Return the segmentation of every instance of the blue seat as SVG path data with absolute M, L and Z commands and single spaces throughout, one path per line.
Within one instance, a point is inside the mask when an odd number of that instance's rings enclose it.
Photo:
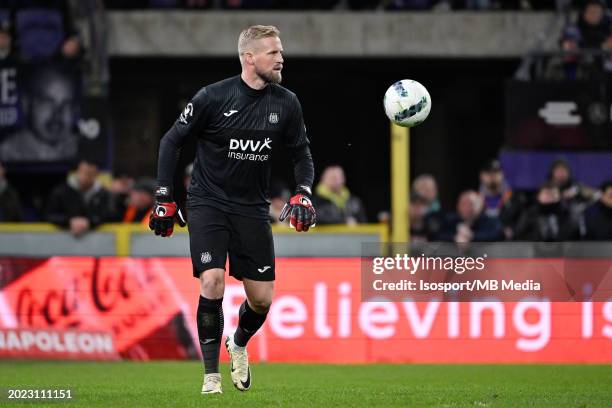
M 31 8 L 17 11 L 15 21 L 15 29 L 20 47 L 21 57 L 25 60 L 37 60 L 49 58 L 57 53 L 62 44 L 65 37 L 62 14 L 58 10 L 39 8 Z

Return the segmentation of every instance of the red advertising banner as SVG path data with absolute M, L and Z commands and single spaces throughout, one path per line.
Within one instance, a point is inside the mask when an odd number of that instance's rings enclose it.
M 266 323 L 248 346 L 252 361 L 341 363 L 408 362 L 471 363 L 481 362 L 532 363 L 540 362 L 612 363 L 612 300 L 599 302 L 502 301 L 456 302 L 423 301 L 417 302 L 361 302 L 360 258 L 281 258 L 276 261 L 277 277 L 274 300 Z M 189 258 L 118 258 L 59 257 L 46 260 L 0 259 L 4 277 L 0 287 L 0 357 L 89 358 L 172 359 L 197 358 L 199 354 L 195 316 L 199 291 L 198 281 L 191 276 L 191 264 Z M 238 308 L 245 296 L 241 283 L 227 277 L 224 301 L 226 335 L 236 329 Z M 96 353 L 89 352 L 93 344 L 97 345 Z
M 108 333 L 101 333 L 78 330 L 19 329 L 0 329 L 0 355 L 4 357 L 17 358 L 46 358 L 69 359 L 102 359 L 106 360 L 117 359 L 118 355 L 114 347 L 112 335 Z

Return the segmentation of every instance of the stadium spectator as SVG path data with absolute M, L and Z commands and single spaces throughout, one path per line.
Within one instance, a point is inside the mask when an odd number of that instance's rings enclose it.
M 522 194 L 516 193 L 509 187 L 505 180 L 503 170 L 499 161 L 495 159 L 486 163 L 480 172 L 480 193 L 484 200 L 485 214 L 494 218 L 499 218 L 504 228 L 504 234 L 506 239 L 512 239 L 512 228 L 518 220 L 521 211 L 524 207 L 525 198 Z
M 133 178 L 125 174 L 122 174 L 112 179 L 109 189 L 114 199 L 114 208 L 116 212 L 116 217 L 115 221 L 121 221 L 122 217 L 126 210 L 128 205 L 129 194 L 134 185 L 135 181 Z
M 324 170 L 319 183 L 315 188 L 313 200 L 314 204 L 317 209 L 317 224 L 343 224 L 354 225 L 358 223 L 366 222 L 366 217 L 363 205 L 359 198 L 351 194 L 345 184 L 346 180 L 342 167 L 335 165 L 328 167 Z
M 586 210 L 584 216 L 586 227 L 586 235 L 585 239 L 594 241 L 599 240 L 609 241 L 612 240 L 612 180 L 609 180 L 602 185 L 601 190 L 602 195 L 598 201 Z
M 442 241 L 461 243 L 474 242 L 492 242 L 504 239 L 503 236 L 502 226 L 499 219 L 490 217 L 485 214 L 483 210 L 484 204 L 482 197 L 476 192 L 472 190 L 468 190 L 461 193 L 457 202 L 457 208 L 456 213 L 450 214 L 443 218 L 442 225 L 437 235 L 437 240 Z
M 279 217 L 283 208 L 285 204 L 291 197 L 290 191 L 285 184 L 279 181 L 272 181 L 270 185 L 270 219 L 271 223 L 280 223 L 289 224 L 287 219 L 283 222 L 279 222 Z
M 551 165 L 548 176 L 548 181 L 557 187 L 558 187 L 561 194 L 561 200 L 568 206 L 584 203 L 592 200 L 594 195 L 594 190 L 578 182 L 573 179 L 572 172 L 568 162 L 562 158 L 554 161 Z
M 412 191 L 410 198 L 409 210 L 410 230 L 410 242 L 427 242 L 435 237 L 440 227 L 441 221 L 441 212 L 427 214 L 428 202 L 423 197 Z
M 81 46 L 77 31 L 72 19 L 68 0 L 21 0 L 16 2 L 13 10 L 14 18 L 14 29 L 18 46 L 20 58 L 24 61 L 42 61 L 54 58 L 74 59 L 80 56 Z
M 544 241 L 549 242 L 574 240 L 580 238 L 579 219 L 573 211 L 571 211 L 567 204 L 562 201 L 559 187 L 550 181 L 541 186 L 537 194 L 537 202 L 522 215 L 516 227 L 514 236 L 517 240 L 534 241 Z
M 549 60 L 543 77 L 548 80 L 561 81 L 588 80 L 595 72 L 594 60 L 592 56 L 579 53 L 579 48 L 582 37 L 577 27 L 573 26 L 567 26 L 564 30 L 559 40 L 559 44 L 562 55 L 554 56 Z
M 606 38 L 610 33 L 610 27 L 611 21 L 610 17 L 607 13 L 605 1 L 601 0 L 588 0 L 585 5 L 581 10 L 578 22 L 578 27 L 582 36 L 581 46 L 585 48 L 599 49 Z
M 427 214 L 438 212 L 442 209 L 438 197 L 438 189 L 437 184 L 435 179 L 432 175 L 428 174 L 422 174 L 415 178 L 412 184 L 412 191 L 419 195 L 421 197 L 426 200 L 427 204 Z
M 123 215 L 122 222 L 127 223 L 140 223 L 148 226 L 149 218 L 151 212 L 155 201 L 155 192 L 156 184 L 155 180 L 146 178 L 138 179 L 129 193 L 127 203 L 127 207 Z
M 17 192 L 8 182 L 5 169 L 0 162 L 0 222 L 18 222 L 23 220 L 23 214 L 20 200 Z
M 603 70 L 608 76 L 612 75 L 612 33 L 606 37 L 606 39 L 602 45 L 602 51 L 604 51 L 608 54 L 603 56 L 602 65 Z
M 113 205 L 111 193 L 104 189 L 98 178 L 98 168 L 96 164 L 86 160 L 81 160 L 78 165 L 74 174 L 69 175 L 65 183 L 55 188 L 48 200 L 46 212 L 48 221 L 64 228 L 68 228 L 73 235 L 79 236 L 113 218 Z

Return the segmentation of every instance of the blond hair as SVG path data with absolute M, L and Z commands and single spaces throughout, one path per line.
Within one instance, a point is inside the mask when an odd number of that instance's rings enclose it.
M 238 52 L 241 59 L 242 55 L 246 52 L 249 45 L 252 41 L 257 40 L 262 38 L 273 37 L 280 37 L 280 32 L 277 27 L 270 25 L 254 25 L 242 31 L 239 37 L 238 44 Z

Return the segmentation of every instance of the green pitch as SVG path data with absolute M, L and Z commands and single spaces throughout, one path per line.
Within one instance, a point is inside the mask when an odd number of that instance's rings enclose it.
M 0 361 L 0 385 L 3 394 L 0 406 L 97 407 L 265 407 L 306 406 L 310 408 L 334 406 L 345 407 L 387 407 L 391 406 L 412 407 L 430 406 L 441 407 L 508 407 L 531 406 L 564 407 L 612 407 L 612 366 L 576 365 L 353 365 L 347 366 L 331 365 L 259 364 L 252 366 L 253 386 L 248 392 L 242 393 L 233 388 L 226 365 L 222 367 L 224 394 L 203 396 L 199 394 L 202 382 L 201 365 L 196 362 L 118 362 L 110 363 L 76 362 Z M 75 398 L 73 402 L 35 403 L 6 403 L 6 388 L 72 388 Z

